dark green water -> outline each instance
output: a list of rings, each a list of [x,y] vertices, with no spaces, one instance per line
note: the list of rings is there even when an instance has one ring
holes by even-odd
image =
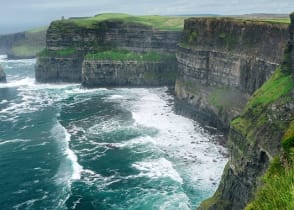
[[[191,120],[174,114],[172,110],[173,98],[167,92],[167,88],[137,89],[120,88],[116,89],[83,89],[77,84],[35,84],[34,77],[34,66],[35,60],[20,60],[14,61],[0,60],[7,74],[8,84],[0,84],[0,209],[109,209],[194,209],[198,206],[199,202],[212,194],[216,188],[226,160],[223,156],[224,148],[212,143],[211,137],[204,130]]]

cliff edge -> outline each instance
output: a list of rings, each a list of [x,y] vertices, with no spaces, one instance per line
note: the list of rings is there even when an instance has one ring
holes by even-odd
[[[183,35],[178,47],[177,55],[178,65],[178,76],[176,82],[175,88],[177,100],[176,107],[177,112],[193,118],[206,124],[227,132],[230,121],[241,113],[250,95],[264,83],[272,74],[283,58],[283,51],[286,45],[288,37],[288,25],[240,19],[226,18],[190,18],[185,21]]]
[[[228,145],[230,152],[230,159],[224,171],[221,182],[216,192],[213,197],[203,202],[199,209],[221,209],[225,210],[234,209],[246,209],[250,210],[267,209],[293,209],[294,205],[293,187],[294,163],[294,104],[293,43],[294,13],[291,16],[292,23],[290,27],[290,39],[286,48],[282,64],[276,68],[274,73],[250,98],[240,116],[234,119],[230,124],[228,141]],[[275,47],[272,51],[276,51]]]
[[[151,16],[130,16],[123,14],[103,14],[91,18],[83,19],[72,19],[55,21],[51,23],[46,36],[46,49],[38,55],[36,67],[36,80],[40,82],[81,82],[85,86],[91,87],[106,86],[146,86],[173,85],[175,80],[176,72],[176,61],[175,54],[181,33],[180,29],[176,28],[170,28],[174,23],[178,23],[182,18]],[[165,26],[165,21],[169,20],[168,25]],[[166,74],[169,78],[165,79]]]

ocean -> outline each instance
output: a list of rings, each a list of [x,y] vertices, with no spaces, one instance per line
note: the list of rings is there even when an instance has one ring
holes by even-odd
[[[200,202],[214,193],[220,181],[222,171],[227,161],[225,148],[215,143],[215,137],[211,135],[196,122],[174,113],[173,108],[174,98],[166,87],[158,88],[107,88],[85,89],[79,84],[39,84],[35,82],[34,71],[35,59],[21,60],[7,60],[1,56],[0,63],[6,72],[8,84],[0,84],[0,209],[74,209],[87,210],[93,209],[102,210],[106,209],[121,210],[178,209],[183,210],[196,208]]]

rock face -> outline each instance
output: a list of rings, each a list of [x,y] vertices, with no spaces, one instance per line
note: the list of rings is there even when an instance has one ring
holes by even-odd
[[[98,23],[92,28],[83,27],[70,22],[56,21],[52,22],[48,30],[46,39],[47,49],[52,50],[61,49],[69,47],[74,47],[80,50],[85,51],[95,50],[96,48],[107,47],[116,47],[132,51],[139,52],[153,51],[169,53],[170,52],[175,52],[181,33],[177,31],[165,31],[157,30],[145,25],[133,23],[125,23],[119,20],[106,20]]]
[[[81,82],[81,71],[83,59],[83,53],[74,53],[74,54],[67,56],[61,56],[63,57],[47,55],[39,56],[36,65],[35,77],[38,82]]]
[[[0,83],[5,83],[6,81],[6,75],[2,67],[0,65]]]
[[[276,24],[229,19],[207,18],[192,18],[185,21],[183,36],[177,52],[178,68],[179,76],[177,77],[175,89],[178,100],[177,107],[178,112],[204,122],[204,123],[222,130],[227,131],[229,123],[232,119],[241,113],[247,101],[249,96],[267,80],[281,61],[288,36],[287,25],[283,24]]]
[[[11,54],[11,50],[13,46],[15,43],[25,39],[25,33],[23,32],[18,33],[5,35],[1,35],[0,38],[0,54]]]
[[[174,66],[168,69],[164,66],[170,67],[171,65],[164,60],[158,62],[140,63],[130,60],[127,62],[120,62],[119,60],[111,61],[94,61],[84,60],[85,55],[90,52],[115,49],[126,50],[136,53],[153,52],[175,54],[177,48],[177,44],[181,33],[174,31],[164,31],[156,30],[151,27],[134,23],[125,23],[118,20],[112,21],[106,21],[98,22],[94,27],[90,28],[84,27],[70,22],[56,21],[51,24],[47,32],[47,36],[46,40],[47,46],[47,53],[39,56],[36,68],[36,81],[45,82],[63,81],[70,82],[82,82],[87,86],[102,85],[105,77],[104,84],[108,84],[115,85],[115,80],[118,85],[158,85],[162,79],[160,75],[154,74],[154,71],[166,74],[176,74],[176,61],[175,56],[172,62]],[[111,72],[123,71],[125,75],[132,75],[137,67],[138,71],[128,81],[122,77],[118,80],[111,76],[112,80],[108,81],[105,79],[110,79]],[[60,53],[69,49],[74,49],[73,53],[64,55]],[[161,85],[172,84],[169,80]],[[109,70],[108,76],[104,73]],[[143,75],[149,75],[148,79]]]
[[[35,58],[37,53],[41,51],[45,46],[45,38],[46,30],[45,28],[43,29],[39,29],[39,31],[29,31],[16,33],[12,34],[2,35],[0,37],[0,54],[7,54],[8,59],[22,59]]]
[[[290,40],[286,49],[283,64],[275,72],[268,81],[252,95],[241,115],[231,122],[228,139],[228,144],[230,152],[230,159],[224,171],[221,182],[216,192],[213,197],[203,202],[199,209],[219,210],[244,209],[248,203],[254,198],[257,189],[262,183],[261,176],[264,174],[274,157],[282,157],[281,146],[283,137],[294,121],[294,88],[293,59],[293,32],[294,16],[292,16],[292,24],[290,28]]]
[[[88,87],[111,86],[164,86],[162,85],[170,86],[174,85],[175,80],[176,76],[176,59],[174,59],[170,62],[164,61],[155,62],[147,61],[143,62],[126,60],[128,61],[97,60],[89,60],[85,59],[83,63],[82,70],[82,84]]]

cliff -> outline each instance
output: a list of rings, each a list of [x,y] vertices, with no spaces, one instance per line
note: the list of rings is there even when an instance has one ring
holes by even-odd
[[[0,83],[6,82],[6,75],[2,67],[0,65]]]
[[[178,68],[178,75],[175,88],[178,101],[177,106],[177,111],[201,121],[211,126],[227,131],[229,123],[232,119],[240,114],[248,100],[249,96],[267,80],[271,76],[275,69],[282,60],[284,50],[288,36],[287,25],[245,20],[218,18],[190,18],[185,21],[183,36],[177,52]]]
[[[88,57],[84,59],[82,67],[82,84],[87,87],[116,86],[162,86],[164,85],[169,86],[173,86],[175,81],[176,75],[176,60],[175,56],[171,55],[164,56],[164,58],[162,58],[161,54],[156,54],[160,56],[156,59],[154,58],[151,60],[144,59],[140,60],[134,58],[125,60],[93,59],[88,54]],[[145,56],[149,54],[148,52]]]
[[[41,27],[43,28],[39,28],[28,31],[11,34],[3,35],[0,36],[0,54],[7,54],[8,58],[11,59],[21,59],[32,58],[36,57],[37,53],[38,53],[45,48],[45,36],[47,28],[48,27]]]
[[[272,208],[259,208],[256,202],[265,195],[263,186],[272,186],[273,181],[272,177],[278,177],[289,176],[289,182],[275,184],[284,187],[273,191],[284,192],[290,198],[272,209],[281,209],[293,200],[293,192],[287,188],[293,185],[291,176],[294,172],[292,161],[294,152],[294,120],[294,101],[293,80],[294,74],[293,23],[290,28],[290,39],[284,55],[284,51],[289,38],[288,25],[267,22],[220,18],[193,18],[186,20],[180,43],[176,45],[181,35],[178,31],[160,29],[141,22],[117,19],[96,20],[91,18],[86,20],[68,20],[56,21],[51,24],[47,33],[47,45],[46,50],[39,54],[36,69],[36,80],[42,82],[53,82],[57,81],[80,82],[89,87],[110,86],[147,86],[168,85],[173,84],[176,76],[175,90],[177,99],[176,111],[225,132],[230,153],[230,159],[224,171],[220,185],[214,196],[203,203],[199,209],[243,209],[250,202],[248,209],[270,209]],[[288,167],[293,168],[293,173],[288,173]],[[269,178],[261,179],[265,172]],[[270,197],[264,203],[271,202]],[[275,192],[269,191],[270,196]]]
[[[53,82],[57,81],[76,82],[81,82],[86,86],[116,85],[120,86],[125,85],[148,86],[173,84],[175,80],[175,76],[172,79],[164,80],[162,75],[176,75],[176,60],[174,55],[176,51],[181,32],[172,30],[166,30],[142,23],[140,17],[126,16],[116,19],[109,19],[97,16],[92,19],[63,20],[52,22],[48,30],[46,37],[46,50],[39,54],[36,69],[36,79],[40,82]],[[119,56],[115,58],[116,52],[123,50],[127,53],[131,53],[136,54],[142,57],[149,53],[158,53],[163,59],[143,61],[139,62],[135,59],[125,59],[121,60]],[[93,54],[105,52],[115,55],[105,59],[96,58],[94,59],[87,59]],[[169,59],[164,59],[166,57],[173,57],[173,60]],[[127,80],[126,76],[133,77]],[[110,74],[115,74],[116,79]],[[142,20],[146,20],[145,16]]]
[[[292,24],[290,28],[290,40],[286,49],[284,58],[281,66],[277,68],[275,72],[250,98],[247,104],[239,117],[235,118],[230,124],[228,140],[228,145],[230,152],[230,159],[224,171],[220,185],[213,197],[203,202],[199,209],[241,209],[245,208],[249,210],[268,209],[293,209],[294,205],[293,187],[294,163],[294,101],[293,40],[294,15],[292,15]]]

